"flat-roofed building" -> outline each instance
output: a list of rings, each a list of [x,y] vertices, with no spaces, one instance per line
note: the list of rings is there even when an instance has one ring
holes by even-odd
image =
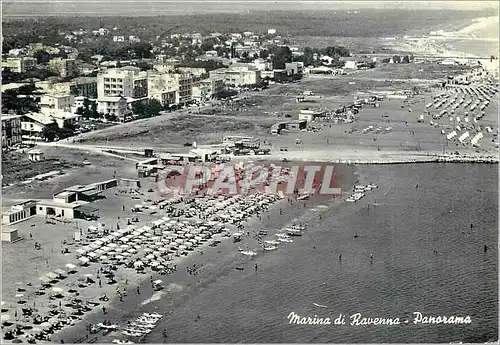
[[[14,145],[21,143],[22,139],[22,120],[21,122],[22,116],[20,115],[1,115],[2,137],[2,148],[8,148]]]

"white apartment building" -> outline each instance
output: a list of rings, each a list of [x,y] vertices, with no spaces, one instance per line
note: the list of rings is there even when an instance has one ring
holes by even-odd
[[[2,62],[2,67],[10,70],[13,72],[19,73],[23,73],[36,67],[36,60],[35,58],[27,57],[10,57],[6,59],[8,60]]]
[[[203,86],[208,87],[210,91],[210,98],[214,98],[216,97],[223,91],[224,87],[224,78],[212,77],[214,78],[207,79],[200,81],[200,85]]]
[[[98,98],[119,96],[135,98],[142,98],[147,96],[148,89],[147,82],[148,79],[147,72],[142,72],[139,68],[127,66],[122,68],[109,69],[103,73],[98,75],[97,80],[97,92]]]
[[[249,64],[243,64],[237,63],[232,65],[224,72],[225,82],[227,84],[236,86],[249,85],[253,85],[257,84],[261,82],[261,78],[260,71],[253,66]]]
[[[193,79],[192,75],[188,74],[181,74],[177,73],[173,75],[175,88],[178,90],[177,96],[179,101],[175,102],[179,104],[184,104],[188,103],[192,101]]]
[[[168,106],[174,104],[176,104],[179,97],[178,94],[177,83],[173,76],[169,74],[163,73],[158,73],[152,72],[148,74],[148,97],[151,99],[155,99],[159,101],[164,106]]]
[[[47,116],[57,116],[58,113],[65,112],[69,112],[74,103],[74,96],[69,94],[59,95],[51,95],[47,94],[42,96],[40,102],[40,112]]]
[[[108,114],[116,116],[120,122],[124,122],[126,117],[132,115],[132,111],[129,109],[126,98],[119,96],[108,96],[106,97],[98,98],[97,109],[98,112],[104,114]]]
[[[212,98],[211,87],[211,86],[204,84],[199,83],[201,84],[193,87],[192,92],[192,100],[199,103],[203,103],[211,99]]]

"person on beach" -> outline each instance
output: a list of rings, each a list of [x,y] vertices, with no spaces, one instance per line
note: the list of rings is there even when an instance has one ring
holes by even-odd
[[[484,253],[486,253],[488,249],[487,245],[484,245]]]
[[[370,264],[373,264],[373,254],[370,254]]]
[[[339,254],[339,262],[341,262],[342,258],[342,254]]]
[[[137,294],[140,294],[140,290],[138,286],[136,290]]]
[[[258,269],[258,265],[259,264],[255,263],[255,270],[257,273]]]

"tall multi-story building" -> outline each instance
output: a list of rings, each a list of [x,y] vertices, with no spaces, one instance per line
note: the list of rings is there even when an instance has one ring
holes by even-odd
[[[97,77],[80,77],[72,80],[70,88],[70,93],[75,96],[82,96],[88,98],[97,98]]]
[[[203,80],[200,82],[200,86],[204,86],[209,88],[210,92],[210,98],[214,98],[220,95],[224,88],[224,79],[222,78],[214,77],[212,78]]]
[[[253,85],[261,83],[261,71],[257,70],[254,65],[249,64],[241,63],[237,63],[232,65],[228,68],[222,68],[210,71],[210,79],[224,79],[225,84],[234,86]]]
[[[69,77],[74,77],[78,76],[79,73],[77,65],[75,59],[70,59],[56,58],[49,61],[49,69],[59,74],[59,76],[64,77],[62,78]]]
[[[103,73],[98,75],[97,80],[97,90],[98,98],[120,96],[134,98],[142,98],[147,96],[148,90],[147,82],[148,82],[147,72],[141,72],[139,68],[127,66],[128,67],[118,68],[108,70]]]
[[[178,94],[177,84],[174,79],[172,75],[163,73],[157,73],[153,72],[148,75],[148,97],[151,99],[155,99],[159,101],[164,106],[168,106],[176,104],[178,97],[177,92]]]
[[[21,115],[5,115],[7,116],[1,115],[2,138],[1,140],[2,144],[2,148],[8,148],[16,144],[21,143],[22,139],[21,128]]]
[[[173,74],[174,84],[178,91],[178,104],[186,104],[192,101],[193,79],[192,75],[188,74]]]
[[[71,108],[74,103],[74,96],[69,94],[59,95],[52,95],[46,94],[41,97],[40,104],[40,112],[48,116],[55,116],[61,112],[70,112]]]
[[[13,72],[19,73],[23,73],[30,70],[34,69],[36,66],[36,59],[31,57],[10,57],[6,59],[8,60],[2,62],[2,67],[8,69]]]

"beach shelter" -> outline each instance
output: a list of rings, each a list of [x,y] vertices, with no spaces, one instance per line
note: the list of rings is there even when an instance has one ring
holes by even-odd
[[[76,251],[78,254],[83,255],[87,252],[83,249],[81,247],[80,249],[79,247]]]
[[[88,265],[88,264],[90,260],[89,258],[83,256],[79,258],[80,263],[83,267],[83,265]]]
[[[101,247],[101,245],[96,243],[93,243],[88,246],[93,250],[94,250]]]
[[[77,272],[76,265],[69,263],[65,265],[66,268],[68,273],[73,273]]]
[[[58,278],[58,275],[57,274],[53,272],[50,272],[45,275],[50,279],[53,280]]]
[[[61,269],[57,269],[55,272],[58,274],[58,278],[62,278],[66,277],[68,273],[66,271]]]

